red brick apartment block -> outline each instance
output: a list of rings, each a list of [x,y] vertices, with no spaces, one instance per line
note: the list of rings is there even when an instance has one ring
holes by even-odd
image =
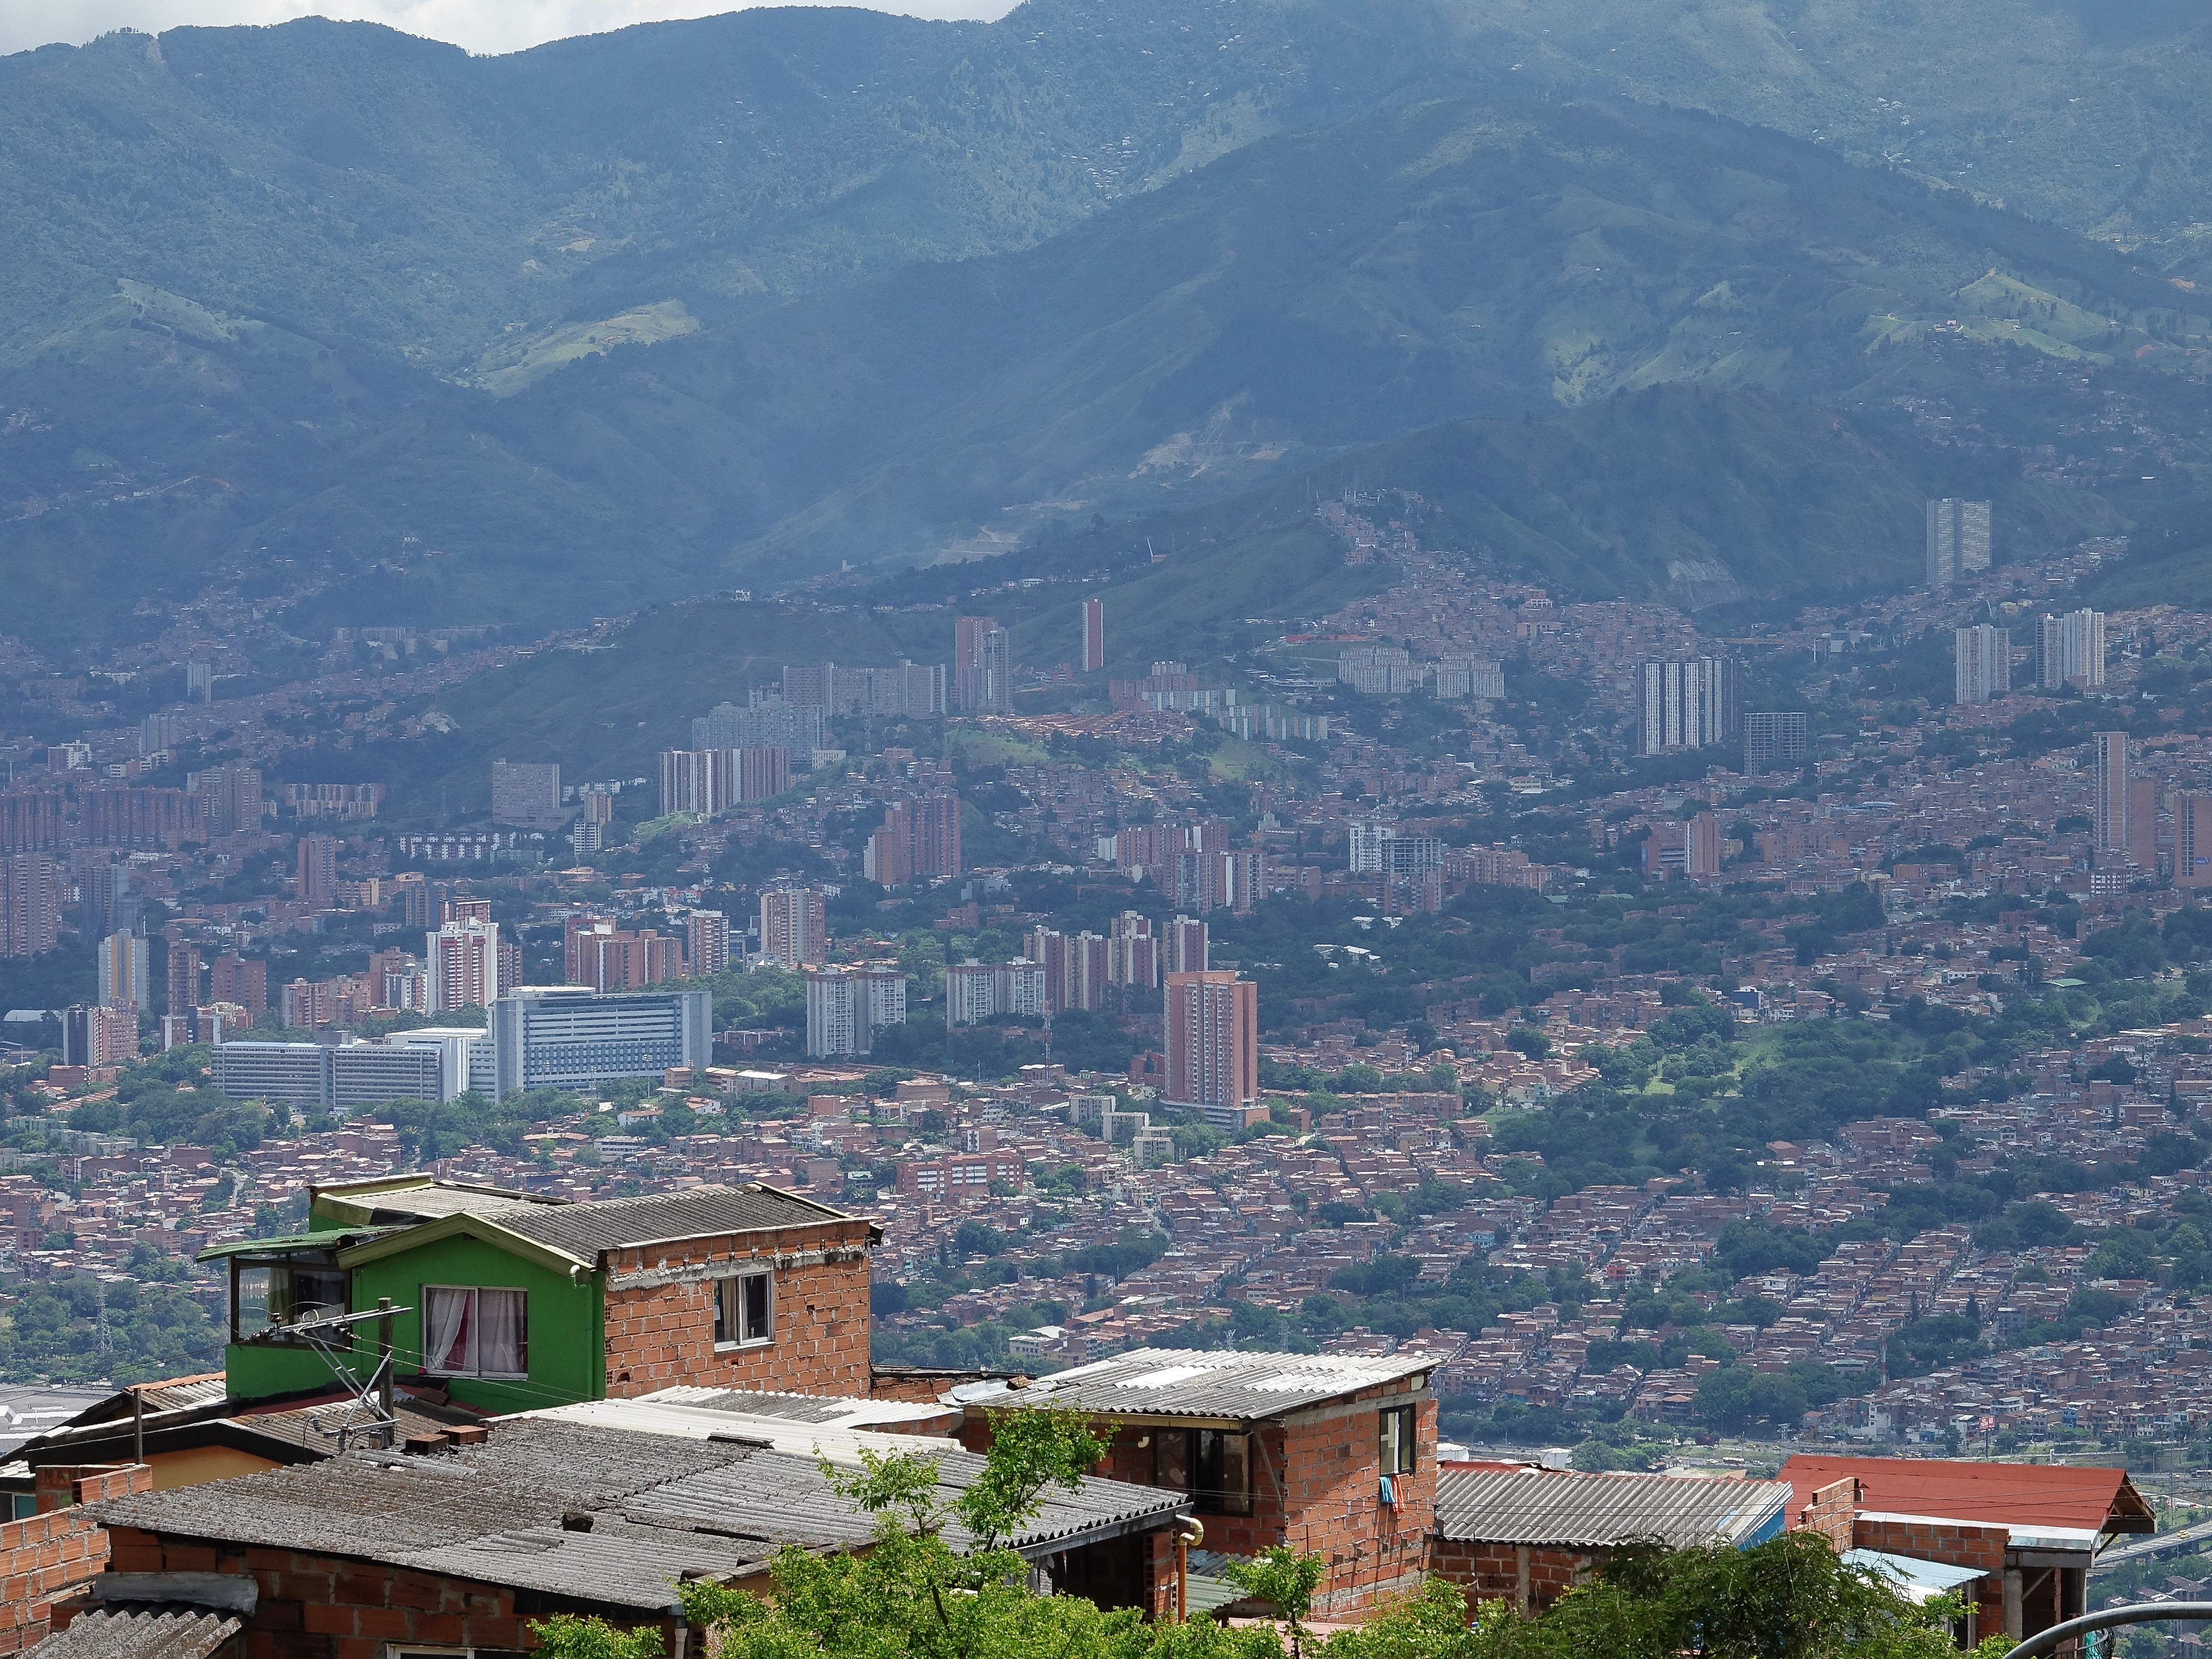
[[[872,1389],[869,1356],[869,1258],[872,1224],[862,1218],[841,1218],[811,1224],[623,1247],[607,1252],[604,1320],[607,1396],[628,1399],[677,1383],[864,1396]],[[723,1280],[760,1273],[772,1274],[769,1314],[774,1334],[766,1341],[716,1343],[717,1300]]]
[[[245,1630],[246,1659],[384,1659],[386,1644],[521,1650],[529,1646],[526,1626],[551,1609],[537,1606],[528,1592],[369,1562],[310,1553],[159,1536],[135,1528],[118,1526],[112,1529],[112,1568],[118,1572],[209,1572],[251,1577],[258,1587],[258,1601]],[[675,1653],[678,1620],[659,1620],[665,1653]]]
[[[0,1525],[0,1655],[21,1653],[47,1635],[53,1600],[107,1570],[110,1555],[109,1534],[76,1505],[152,1489],[152,1470],[144,1464],[41,1467],[36,1475],[37,1515]]]
[[[971,1402],[960,1438],[971,1450],[988,1449],[991,1412],[1031,1405],[1079,1407],[1117,1427],[1109,1454],[1093,1472],[1105,1478],[1194,1492],[1206,1549],[1247,1558],[1279,1543],[1326,1558],[1328,1568],[1314,1599],[1316,1615],[1336,1618],[1368,1610],[1380,1600],[1418,1589],[1426,1570],[1435,1516],[1437,1405],[1425,1386],[1429,1364],[1403,1358],[1365,1359],[1193,1351],[1141,1350]],[[1232,1493],[1206,1491],[1188,1463],[1200,1435],[1244,1437],[1249,1486]],[[1405,1413],[1401,1468],[1382,1468],[1382,1416]]]

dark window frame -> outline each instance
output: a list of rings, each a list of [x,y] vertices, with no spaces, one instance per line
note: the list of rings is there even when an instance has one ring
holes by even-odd
[[[1191,1496],[1199,1514],[1249,1516],[1254,1507],[1252,1432],[1247,1431],[1205,1428],[1164,1428],[1152,1431],[1152,1485]],[[1180,1481],[1174,1477],[1178,1463],[1183,1474]]]
[[[1383,1408],[1378,1412],[1377,1431],[1378,1462],[1382,1475],[1392,1477],[1415,1473],[1418,1469],[1419,1433],[1418,1407],[1410,1405]]]
[[[337,1264],[335,1251],[322,1250],[301,1252],[240,1253],[228,1257],[229,1299],[228,1312],[229,1342],[239,1345],[251,1338],[264,1342],[296,1344],[301,1340],[286,1334],[284,1324],[272,1322],[256,1331],[241,1334],[240,1328],[240,1281],[242,1272],[266,1270],[270,1277],[264,1304],[272,1312],[281,1309],[288,1317],[301,1304],[295,1295],[301,1279],[307,1277],[336,1281],[342,1292],[337,1302],[318,1301],[309,1305],[335,1308],[338,1314],[351,1312],[351,1273]]]

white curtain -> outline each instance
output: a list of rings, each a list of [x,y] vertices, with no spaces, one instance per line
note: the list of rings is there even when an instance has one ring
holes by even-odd
[[[518,1374],[524,1371],[525,1292],[519,1290],[485,1289],[478,1291],[477,1370],[483,1375]]]
[[[424,1370],[434,1374],[454,1375],[472,1372],[470,1308],[475,1292],[463,1289],[425,1289],[427,1311]]]

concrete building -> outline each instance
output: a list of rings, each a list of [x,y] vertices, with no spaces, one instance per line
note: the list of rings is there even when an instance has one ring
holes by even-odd
[[[519,987],[498,998],[489,1009],[496,1093],[501,1099],[540,1086],[580,1090],[623,1078],[659,1078],[671,1066],[704,1067],[712,1059],[711,998],[706,990],[602,994],[580,987]]]
[[[337,861],[340,843],[337,837],[318,835],[302,835],[296,847],[297,871],[296,895],[302,903],[326,908],[336,903],[337,894]]]
[[[849,1057],[870,1053],[876,1030],[906,1022],[908,981],[895,967],[811,969],[807,974],[807,1054],[812,1058]]]
[[[231,951],[216,957],[210,966],[210,1003],[234,1005],[244,1010],[249,1020],[268,1011],[267,960],[257,957],[246,957]]]
[[[149,941],[128,931],[111,935],[100,941],[96,951],[99,1000],[102,1006],[152,1010]]]
[[[1744,715],[1745,775],[1754,776],[1768,772],[1796,769],[1802,764],[1808,747],[1809,715],[1801,712],[1748,712]]]
[[[426,936],[426,963],[434,1013],[474,1006],[488,1006],[501,994],[500,952],[496,925],[474,918],[448,921]]]
[[[1739,669],[1732,659],[1707,657],[1690,659],[1647,660],[1640,665],[1639,753],[1652,755],[1734,741],[1741,733]]]
[[[776,695],[757,696],[744,709],[725,702],[708,714],[691,720],[691,744],[694,750],[720,749],[781,748],[787,751],[793,771],[811,770],[812,751],[824,746],[826,710],[822,706],[791,703]]]
[[[2056,617],[2046,615],[2040,620],[2039,681],[2043,689],[2057,690],[2069,685],[2085,691],[2103,687],[2106,682],[2106,614],[2086,607]]]
[[[1210,945],[1208,924],[1201,919],[1179,914],[1171,918],[1164,927],[1159,963],[1162,973],[1189,973],[1206,971],[1210,967]]]
[[[215,1085],[231,1098],[317,1107],[326,1105],[331,1098],[332,1046],[319,1043],[229,1041],[215,1047],[210,1053]]]
[[[2008,630],[1985,623],[1954,629],[1954,702],[1961,705],[1985,703],[2009,693],[2011,640]]]
[[[64,1011],[63,1018],[64,1063],[70,1066],[119,1066],[138,1058],[137,1007],[126,1004],[112,1006],[76,1005]]]
[[[720,974],[727,970],[730,962],[728,916],[721,911],[693,910],[686,919],[686,950],[690,974],[702,976]]]
[[[1165,1104],[1197,1111],[1218,1128],[1238,1129],[1258,1108],[1256,1019],[1256,987],[1228,970],[1169,973],[1165,981]]]
[[[1938,589],[1948,586],[1960,576],[1989,569],[1991,552],[1990,502],[1946,498],[1925,502],[1927,586]]]
[[[960,796],[950,791],[939,791],[890,803],[883,826],[872,836],[863,853],[863,873],[867,878],[890,888],[959,875],[964,868],[962,848]]]
[[[1000,963],[982,963],[973,959],[947,968],[945,980],[947,1025],[973,1025],[994,1018],[1042,1018],[1048,1011],[1048,971],[1045,963],[1024,957]]]
[[[1004,713],[1011,708],[1010,661],[1011,639],[993,617],[964,616],[956,618],[952,673],[954,695],[960,708],[972,713]]]
[[[1109,985],[1152,990],[1158,986],[1160,969],[1160,940],[1153,935],[1151,919],[1132,909],[1117,915],[1109,923],[1107,975]]]
[[[1102,599],[1094,597],[1085,599],[1082,606],[1081,628],[1081,661],[1083,672],[1094,672],[1105,667],[1104,606]]]
[[[2092,738],[2094,775],[2094,848],[2098,865],[2120,862],[2129,852],[2131,805],[2127,736],[2124,732],[2100,732]]]
[[[543,831],[557,830],[567,823],[573,812],[562,806],[560,768],[556,763],[517,763],[501,759],[493,763],[491,783],[491,817],[493,823]]]
[[[2177,886],[2193,889],[2212,885],[2212,794],[2188,792],[2176,797],[2173,811],[2174,830],[2173,877]]]
[[[1497,701],[1506,695],[1501,665],[1492,659],[1447,653],[1437,660],[1435,673],[1434,693],[1439,699],[1471,699]]]
[[[52,858],[45,852],[28,852],[0,858],[0,957],[25,957],[52,950],[58,945],[61,916],[62,871]]]
[[[826,962],[828,941],[824,895],[811,888],[779,888],[763,892],[760,900],[759,927],[761,955],[785,969],[794,971]]]

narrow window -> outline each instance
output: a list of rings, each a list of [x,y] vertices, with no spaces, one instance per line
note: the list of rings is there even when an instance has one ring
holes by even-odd
[[[1382,1474],[1393,1475],[1413,1472],[1416,1466],[1417,1437],[1415,1407],[1403,1407],[1386,1409],[1378,1413],[1378,1460]]]
[[[717,1346],[725,1348],[768,1345],[774,1340],[772,1274],[764,1273],[742,1275],[716,1281],[714,1340]]]
[[[1168,1429],[1153,1431],[1153,1486],[1170,1491],[1188,1493],[1193,1492],[1193,1431]]]
[[[1203,1430],[1198,1431],[1198,1483],[1195,1494],[1200,1511],[1224,1515],[1249,1515],[1251,1511],[1250,1435],[1237,1431]]]

